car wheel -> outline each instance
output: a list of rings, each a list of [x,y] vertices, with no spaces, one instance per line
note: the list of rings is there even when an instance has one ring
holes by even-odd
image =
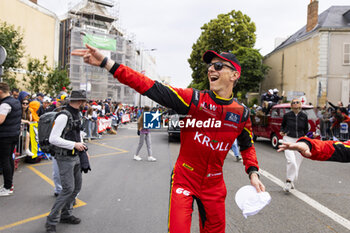
[[[279,140],[276,134],[273,133],[271,136],[271,144],[274,149],[278,149],[279,144]]]

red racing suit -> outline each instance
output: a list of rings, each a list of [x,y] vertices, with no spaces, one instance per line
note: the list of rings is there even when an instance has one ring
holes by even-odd
[[[162,105],[175,110],[178,114],[185,115],[183,122],[184,126],[181,130],[181,145],[179,155],[173,170],[171,181],[168,228],[170,233],[190,233],[191,219],[194,199],[197,201],[200,217],[200,231],[214,233],[225,232],[225,206],[226,188],[223,177],[222,169],[226,156],[234,141],[237,137],[246,172],[255,171],[259,169],[252,137],[251,123],[248,109],[233,99],[222,99],[212,91],[200,91],[190,88],[184,89],[171,87],[150,79],[139,73],[123,65],[115,64],[110,71],[121,83],[125,84]]]
[[[335,141],[323,141],[315,139],[311,139],[307,137],[302,137],[297,140],[297,142],[304,142],[309,146],[311,154],[312,154],[311,157],[305,157],[313,160],[324,161],[345,162],[343,163],[350,162],[350,140],[345,142]]]

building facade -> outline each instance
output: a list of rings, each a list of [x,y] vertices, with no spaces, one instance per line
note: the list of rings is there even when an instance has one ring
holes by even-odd
[[[20,29],[23,34],[24,52],[24,56],[22,60],[23,69],[16,71],[18,81],[22,81],[22,75],[25,74],[28,57],[36,58],[42,61],[45,55],[47,59],[49,67],[54,67],[58,62],[59,32],[59,24],[60,22],[57,16],[52,12],[36,4],[36,1],[22,0],[0,0],[0,20],[9,24],[11,24]]]
[[[318,16],[318,1],[312,0],[308,7],[308,19],[306,25],[287,39],[264,58],[264,63],[271,68],[265,79],[261,84],[261,92],[265,92],[269,89],[277,88],[285,91],[288,100],[294,97],[305,95],[308,102],[317,105],[323,106],[328,100],[334,103],[341,100],[345,105],[349,104],[350,94],[350,6],[332,6]]]

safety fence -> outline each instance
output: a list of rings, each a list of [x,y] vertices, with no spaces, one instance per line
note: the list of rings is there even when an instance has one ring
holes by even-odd
[[[17,165],[18,160],[22,158],[30,158],[34,162],[36,158],[43,159],[50,159],[51,155],[47,153],[42,152],[40,148],[38,136],[38,122],[32,122],[28,124],[24,123],[21,124],[21,128],[18,143],[13,154],[15,160]],[[100,139],[103,132],[112,128],[112,127],[116,128],[116,126],[120,123],[124,124],[130,122],[130,114],[124,114],[119,122],[117,117],[113,116],[109,117],[99,117],[95,120],[83,118],[82,121],[82,130],[85,134],[84,139]],[[31,155],[26,154],[29,149]]]

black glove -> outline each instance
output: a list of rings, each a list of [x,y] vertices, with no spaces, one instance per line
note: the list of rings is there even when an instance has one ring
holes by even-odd
[[[137,130],[137,135],[140,136],[140,130]]]
[[[81,151],[79,152],[80,164],[81,168],[81,172],[88,173],[89,169],[91,172],[91,170],[88,157],[86,151]]]

